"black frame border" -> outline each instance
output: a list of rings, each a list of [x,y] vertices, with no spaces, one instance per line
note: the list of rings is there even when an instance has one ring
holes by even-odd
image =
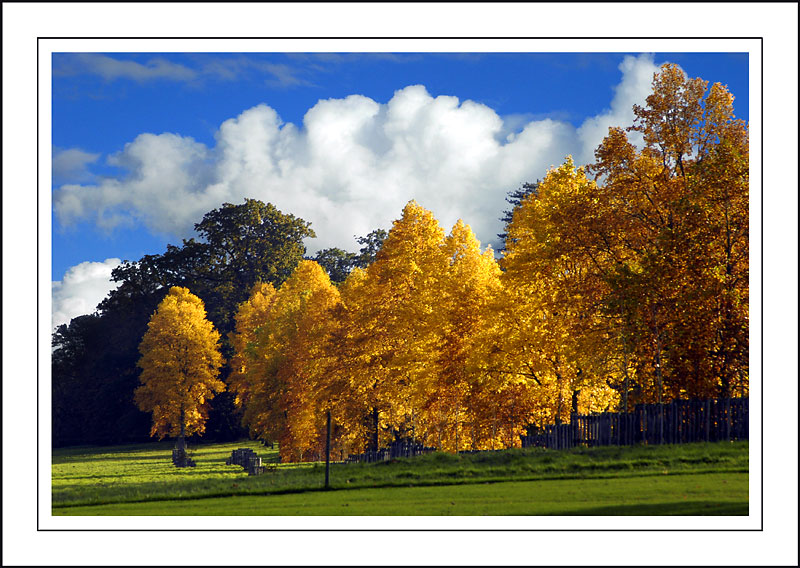
[[[37,286],[40,281],[41,242],[40,237],[40,133],[40,40],[288,40],[517,40],[754,40],[760,40],[761,149],[760,196],[761,200],[760,223],[760,240],[761,270],[760,275],[761,295],[760,299],[761,323],[760,333],[761,353],[760,368],[762,380],[761,415],[761,503],[760,528],[756,529],[499,529],[424,529],[402,528],[376,529],[215,529],[211,528],[195,529],[53,529],[40,527],[40,355],[40,316],[41,304],[38,292],[36,304],[37,324],[36,348],[37,360],[36,383],[36,460],[37,483],[36,506],[36,532],[372,532],[631,532],[764,532],[764,337],[763,324],[764,302],[763,228],[764,218],[764,36],[707,36],[701,37],[661,36],[657,37],[635,36],[558,37],[550,36],[492,36],[480,37],[458,36],[420,36],[416,37],[396,36],[338,36],[326,37],[312,36],[292,37],[216,36],[212,37],[194,36],[155,36],[147,37],[125,36],[36,36],[37,103],[36,132],[36,209]]]

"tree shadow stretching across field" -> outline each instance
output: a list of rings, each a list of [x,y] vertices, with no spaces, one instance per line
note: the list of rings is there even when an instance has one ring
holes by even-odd
[[[749,516],[749,505],[748,501],[734,502],[702,501],[693,501],[691,502],[675,502],[653,503],[631,504],[595,507],[552,513],[554,515],[583,516],[663,516],[667,515],[674,516]]]

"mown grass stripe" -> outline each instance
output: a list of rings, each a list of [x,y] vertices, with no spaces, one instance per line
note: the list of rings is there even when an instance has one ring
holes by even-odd
[[[475,484],[418,486],[412,487],[359,488],[346,491],[329,491],[297,492],[265,496],[234,496],[183,501],[170,500],[141,503],[118,503],[87,507],[62,508],[53,512],[57,515],[397,515],[743,515],[748,515],[748,475],[744,473],[711,474],[597,479],[516,481]]]
[[[746,468],[699,470],[692,471],[660,473],[654,472],[620,475],[566,476],[542,476],[520,477],[467,479],[456,482],[443,480],[437,481],[426,481],[413,483],[403,482],[393,482],[368,485],[345,486],[332,484],[330,488],[321,487],[307,487],[289,488],[271,491],[223,492],[195,495],[179,495],[168,497],[155,496],[150,498],[140,499],[127,499],[113,502],[118,503],[142,503],[164,501],[183,501],[242,496],[265,496],[294,494],[325,491],[348,491],[364,489],[382,489],[396,487],[435,487],[469,485],[482,485],[498,483],[544,481],[576,481],[592,479],[622,479],[690,475],[702,475],[724,473],[749,473]],[[68,503],[53,505],[54,509],[61,508],[90,506],[99,506],[107,503],[87,503]]]

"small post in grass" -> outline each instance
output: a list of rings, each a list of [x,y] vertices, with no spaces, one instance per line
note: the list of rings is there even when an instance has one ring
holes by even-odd
[[[325,488],[329,490],[329,478],[330,458],[330,454],[331,426],[331,412],[328,408],[327,415],[327,433],[326,438],[325,461]]]

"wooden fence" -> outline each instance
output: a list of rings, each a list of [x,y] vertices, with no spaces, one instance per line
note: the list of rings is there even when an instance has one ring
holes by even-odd
[[[345,459],[345,463],[370,462],[384,461],[395,458],[406,457],[411,457],[436,451],[436,449],[431,447],[427,447],[421,444],[413,442],[409,440],[401,440],[393,443],[387,448],[383,448],[376,451],[368,451],[361,454],[351,454]]]
[[[649,444],[677,444],[706,441],[745,440],[749,439],[749,398],[730,398],[726,399],[688,400],[676,400],[668,404],[656,404],[638,405],[629,413],[606,413],[595,415],[572,415],[569,424],[545,426],[542,432],[521,437],[522,447],[543,447],[553,449],[566,449],[578,446],[599,446]],[[400,440],[380,450],[348,455],[344,463],[375,462],[402,457],[411,457],[436,451],[436,448],[427,447],[409,440]]]
[[[540,432],[521,437],[523,447],[542,447],[554,449],[563,449],[579,446],[599,446],[645,444],[676,444],[705,441],[746,440],[749,436],[749,398],[729,398],[714,400],[676,400],[668,404],[659,405],[655,404],[637,405],[631,413],[605,413],[597,415],[572,415],[570,424],[548,425]]]

